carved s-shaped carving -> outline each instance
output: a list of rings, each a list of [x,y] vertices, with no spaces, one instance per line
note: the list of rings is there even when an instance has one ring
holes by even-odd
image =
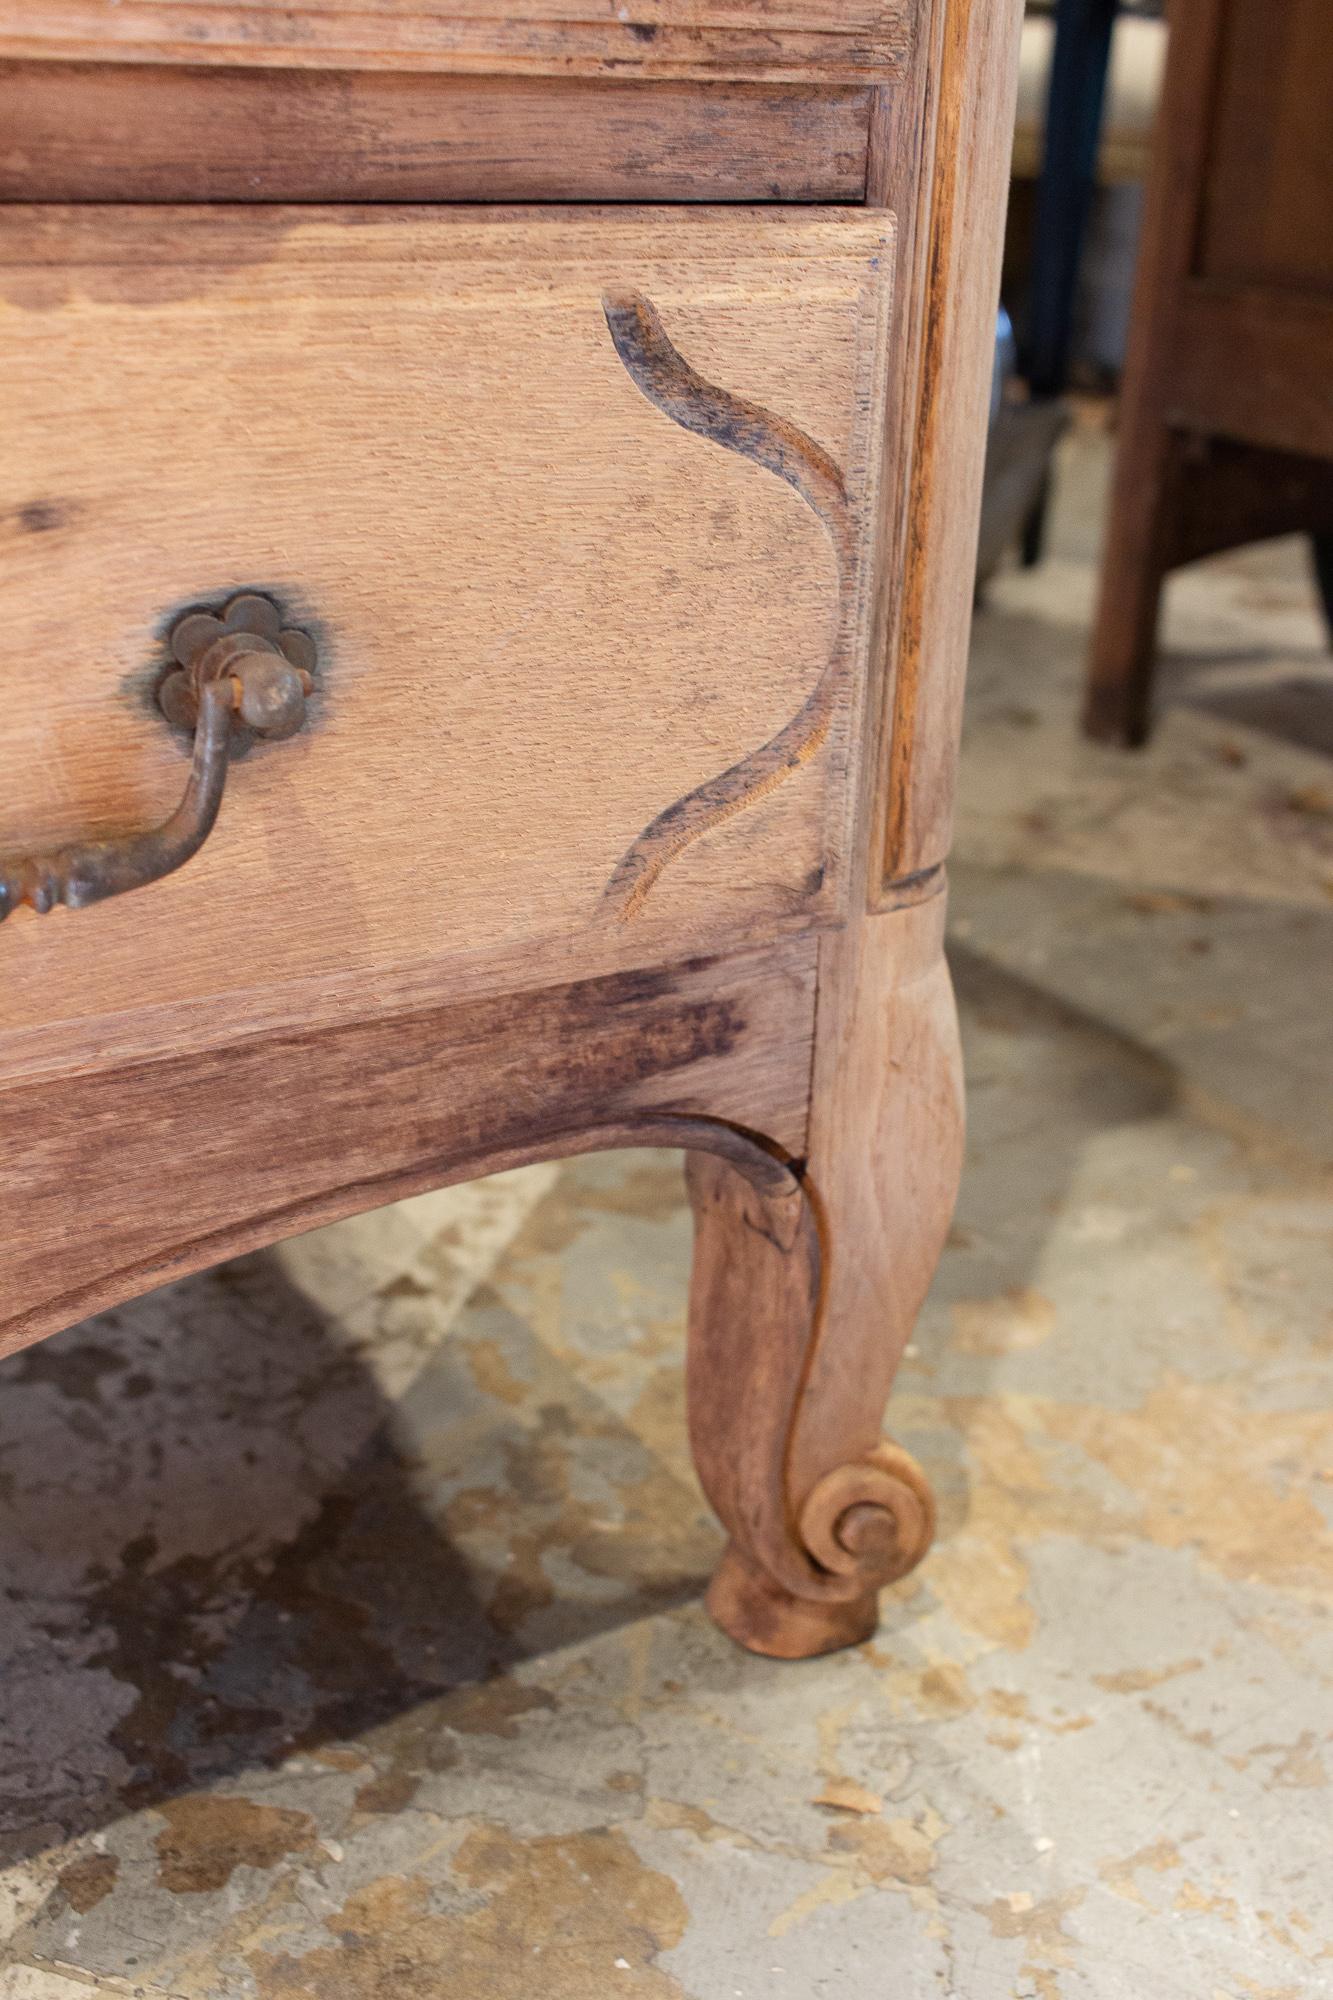
[[[829,733],[848,630],[853,537],[843,473],[822,447],[791,423],[701,378],[672,345],[651,302],[639,292],[603,296],[605,319],[620,360],[640,391],[679,427],[752,460],[789,484],[815,513],[830,537],[836,557],[839,592],[836,635],[823,671],[799,712],[768,742],[665,809],[639,835],[618,864],[603,895],[603,907],[623,922],[636,916],[665,866],[688,845],[765,796],[817,753]]]

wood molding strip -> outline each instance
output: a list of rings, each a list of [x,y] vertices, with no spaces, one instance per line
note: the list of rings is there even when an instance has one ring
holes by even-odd
[[[0,56],[297,67],[433,68],[496,73],[675,76],[726,79],[877,81],[903,74],[910,54],[909,9],[898,0],[792,0],[776,8],[762,0],[635,0],[615,8],[553,4],[544,16],[533,8],[518,18],[504,0],[468,0],[467,8],[441,0],[416,0],[410,9],[369,7],[354,0],[324,0],[324,5],[277,5],[264,0],[118,0],[0,0]]]
[[[909,521],[886,776],[887,808],[882,876],[890,900],[892,883],[937,867],[946,857],[952,832],[954,778],[971,621],[972,583],[979,529],[986,424],[1018,58],[1020,0],[949,0],[945,9],[924,294],[925,318],[911,459]]]
[[[864,199],[871,92],[866,87],[561,78],[500,78],[382,71],[206,68],[165,64],[0,62],[0,200],[51,202],[783,202],[858,203]]]

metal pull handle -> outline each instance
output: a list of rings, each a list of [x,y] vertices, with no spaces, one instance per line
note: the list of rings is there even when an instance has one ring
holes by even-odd
[[[177,665],[158,689],[158,703],[170,721],[195,728],[193,757],[182,800],[159,827],[113,840],[87,840],[23,858],[0,857],[0,922],[23,903],[43,914],[61,903],[73,910],[149,884],[178,869],[196,853],[215,825],[225,788],[229,756],[251,733],[272,740],[290,736],[302,727],[315,663],[315,648],[307,633],[284,627],[277,609],[268,599],[249,593],[231,600],[220,615],[189,613],[174,626],[169,644]]]

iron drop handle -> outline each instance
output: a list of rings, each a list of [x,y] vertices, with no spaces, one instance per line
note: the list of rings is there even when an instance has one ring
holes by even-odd
[[[149,884],[178,869],[197,852],[215,825],[225,788],[230,754],[250,731],[261,738],[280,739],[294,734],[303,724],[316,651],[307,633],[284,627],[277,609],[267,598],[249,593],[232,599],[220,615],[193,611],[177,621],[169,641],[176,666],[158,688],[158,704],[171,722],[195,728],[192,765],[180,803],[161,826],[115,839],[78,841],[47,852],[18,858],[0,857],[0,922],[23,903],[42,914],[61,904],[75,910]]]

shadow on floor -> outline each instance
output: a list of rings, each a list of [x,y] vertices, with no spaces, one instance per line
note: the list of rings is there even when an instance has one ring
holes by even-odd
[[[1189,654],[1176,650],[1161,658],[1155,695],[1159,706],[1182,706],[1323,756],[1333,757],[1333,679],[1297,670],[1274,675],[1269,657],[1263,653]]]
[[[413,1755],[449,1763],[452,1730],[492,1726],[543,1697],[509,1671],[533,1655],[698,1599],[720,1544],[699,1497],[487,1287],[465,1314],[474,1335],[508,1348],[506,1400],[479,1399],[466,1341],[444,1340],[411,1388],[412,1424],[271,1253],[256,1253],[89,1322],[2,1364],[9,1408],[24,1424],[0,1537],[0,1569],[11,1599],[12,1664],[0,1687],[0,1741],[6,1742],[0,1856],[11,1860],[177,1794],[345,1742],[430,1703]],[[973,1135],[957,1238],[939,1282],[968,1286],[967,1216],[981,1213],[1002,1240],[1003,1282],[1021,1291],[1089,1138],[1110,1125],[1161,1116],[1175,1095],[1170,1068],[1138,1047],[961,946],[951,952],[969,1043]],[[926,1458],[940,1492],[944,1537],[969,1511],[960,1436],[902,1439]],[[1039,1133],[1020,1186],[1013,1183],[1015,1109],[1026,1070]],[[613,1519],[582,1490],[595,1477],[632,1496]],[[893,1647],[918,1612],[890,1602],[879,1644]],[[394,1810],[393,1773],[375,1778],[367,1806]],[[568,1169],[594,1181],[614,1169],[602,1161]],[[538,1639],[524,1634],[533,1605],[545,1606]],[[683,1313],[686,1269],[667,1275]],[[662,1361],[679,1395],[679,1350]]]
[[[222,1266],[75,1328],[0,1364],[11,1424],[23,1412],[25,1467],[10,1466],[15,1504],[0,1519],[0,1584],[8,1599],[8,1669],[0,1677],[0,1860],[11,1861],[175,1794],[359,1735],[430,1700],[457,1693],[456,1727],[466,1729],[525,1700],[502,1676],[528,1654],[520,1629],[544,1555],[569,1527],[569,1494],[556,1462],[590,1429],[634,1470],[644,1448],[573,1380],[521,1422],[493,1412],[472,1427],[480,1483],[467,1485],[468,1466],[422,1460],[369,1371],[341,1348],[321,1316],[266,1251]],[[698,1498],[678,1484],[672,1522],[617,1565],[624,1587],[560,1599],[560,1635],[567,1644],[700,1595],[720,1542],[700,1528]],[[457,1545],[484,1533],[499,1483],[511,1491],[523,1529],[498,1575]],[[425,1375],[449,1374],[425,1392],[465,1406],[475,1395],[448,1356],[432,1358]],[[146,1431],[144,1413],[167,1344],[171,1378]],[[215,1367],[218,1343],[231,1349],[225,1369]],[[251,1392],[235,1394],[248,1367]]]

